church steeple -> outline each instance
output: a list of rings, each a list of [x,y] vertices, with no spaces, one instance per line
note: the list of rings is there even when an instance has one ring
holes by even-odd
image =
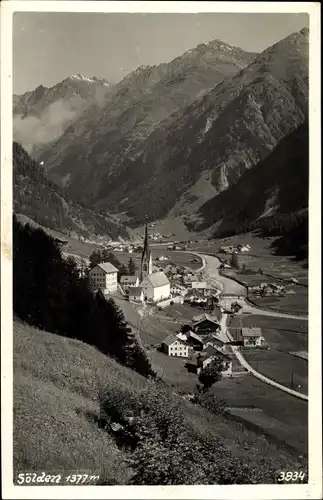
[[[146,217],[145,232],[144,245],[142,254],[141,263],[141,267],[140,280],[141,280],[148,274],[152,274],[152,257],[148,241],[148,224],[147,219]]]

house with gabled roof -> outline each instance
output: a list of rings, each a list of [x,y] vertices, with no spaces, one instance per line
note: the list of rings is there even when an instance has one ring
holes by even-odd
[[[257,327],[242,327],[241,332],[243,340],[243,345],[246,347],[265,347],[268,345],[267,344],[264,337],[263,337],[261,328]]]
[[[175,334],[170,334],[165,338],[161,344],[162,346],[162,350],[169,356],[174,356],[188,358],[189,356],[189,347],[187,343],[174,335]]]
[[[139,278],[138,276],[134,276],[123,275],[120,279],[120,284],[125,292],[128,292],[130,287],[138,287],[139,285]]]
[[[165,273],[161,271],[147,274],[141,282],[140,285],[144,292],[145,300],[156,303],[156,302],[170,298],[170,283]]]
[[[213,362],[217,362],[221,364],[222,369],[221,373],[223,377],[230,376],[232,375],[232,361],[231,356],[225,354],[214,347],[209,345],[197,356],[197,374],[198,374],[209,365]]]
[[[140,287],[130,287],[129,290],[129,301],[144,303],[144,293],[142,288]]]
[[[117,277],[118,269],[114,265],[109,262],[106,262],[98,264],[89,271],[89,281],[90,287],[94,290],[102,290],[104,294],[111,293],[117,291]]]
[[[187,331],[176,334],[177,337],[185,342],[192,348],[195,350],[199,350],[199,351],[203,349],[204,343],[202,339],[196,334],[191,330],[187,330]]]
[[[221,316],[217,315],[209,314],[205,313],[199,316],[193,317],[193,331],[199,335],[208,335],[217,332],[220,328],[220,322]]]

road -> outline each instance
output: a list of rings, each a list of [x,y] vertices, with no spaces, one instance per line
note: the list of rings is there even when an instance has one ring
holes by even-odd
[[[232,297],[232,301],[236,301],[238,297],[240,302],[243,306],[243,311],[258,315],[263,314],[269,316],[298,319],[307,319],[307,318],[291,315],[262,310],[257,308],[254,308],[245,302],[244,296],[246,292],[245,287],[234,281],[220,275],[219,272],[220,262],[218,258],[212,256],[202,255],[201,256],[206,262],[205,270],[205,274],[209,280],[213,280],[221,285],[223,293],[230,294]],[[294,396],[300,399],[308,400],[308,396],[293,390],[287,387],[282,385],[258,372],[248,363],[241,352],[238,347],[232,346],[232,350],[240,363],[248,372],[253,374],[257,378],[268,384]],[[229,332],[227,328],[227,314],[223,314],[221,320],[221,334],[230,341],[234,340]]]
[[[129,302],[127,298],[123,297],[121,294],[117,292],[111,296],[115,302],[118,307],[122,310],[129,327],[131,327],[132,331],[136,336],[139,343],[141,347],[145,350],[140,334],[141,321],[142,317],[140,313],[143,313],[145,305],[141,306],[136,306]]]
[[[270,385],[280,390],[298,398],[304,400],[308,401],[308,396],[276,382],[260,373],[251,366],[244,357],[239,348],[235,346],[230,346],[233,352],[240,363],[248,372],[253,374],[257,378]],[[228,315],[223,313],[221,320],[221,331],[223,336],[226,336],[227,340],[232,341],[234,340],[227,328],[226,324]]]
[[[221,288],[222,292],[228,296],[226,300],[239,301],[243,306],[243,311],[258,315],[262,315],[285,318],[289,318],[301,320],[307,320],[307,318],[299,316],[271,311],[264,310],[251,306],[245,301],[246,293],[246,288],[230,278],[224,277],[219,274],[220,261],[217,257],[205,255],[197,254],[202,260],[202,264],[203,271],[207,280],[217,286],[217,288]],[[144,348],[140,335],[141,319],[144,312],[145,305],[139,308],[136,307],[118,292],[113,297],[116,303],[122,310],[125,316],[126,321],[136,335],[140,345]],[[232,350],[241,365],[245,368],[257,378],[268,384],[280,390],[290,394],[300,399],[308,400],[308,396],[293,390],[280,384],[258,372],[247,362],[240,350],[236,347],[232,345]],[[227,328],[227,314],[223,314],[221,320],[221,331],[223,336],[229,340],[233,340]]]
[[[238,298],[243,308],[243,312],[248,313],[281,318],[292,319],[307,321],[309,319],[305,316],[302,316],[267,310],[251,306],[245,299],[247,292],[246,287],[227,277],[224,277],[219,274],[219,270],[221,263],[216,256],[200,255],[201,258],[205,260],[206,264],[204,272],[207,278],[210,283],[217,283],[222,290],[222,293],[227,295],[225,300],[235,302]]]

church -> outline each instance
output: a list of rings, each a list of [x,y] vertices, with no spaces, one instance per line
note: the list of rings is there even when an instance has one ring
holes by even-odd
[[[155,303],[170,298],[170,283],[165,273],[161,271],[153,272],[152,256],[148,240],[148,225],[146,222],[144,244],[141,261],[140,278],[140,286],[143,291],[145,300]]]

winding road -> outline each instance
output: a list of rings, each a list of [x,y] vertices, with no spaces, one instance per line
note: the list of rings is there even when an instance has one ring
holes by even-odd
[[[292,319],[307,321],[309,319],[305,316],[294,315],[289,313],[282,313],[252,306],[251,304],[246,301],[247,293],[246,287],[227,277],[222,276],[219,274],[219,270],[221,263],[219,259],[215,256],[203,255],[198,254],[205,262],[204,272],[207,280],[212,284],[216,285],[222,289],[222,293],[227,296],[225,300],[234,302],[238,299],[242,306],[244,312],[254,314],[281,318]]]
[[[229,278],[219,275],[220,260],[216,257],[205,255],[199,255],[205,263],[204,272],[206,279],[212,284],[216,285],[222,289],[222,292],[228,296],[226,300],[236,301],[238,299],[243,307],[243,311],[258,315],[262,315],[301,320],[307,320],[307,318],[302,316],[298,316],[290,314],[280,313],[273,311],[263,310],[259,308],[253,307],[245,301],[246,293],[246,289],[244,286]],[[233,352],[240,363],[248,372],[253,374],[257,378],[270,385],[280,390],[296,397],[300,399],[308,401],[308,396],[278,383],[255,370],[247,361],[244,357],[239,348],[235,346],[231,346]],[[227,314],[223,314],[221,321],[221,329],[223,334],[231,342],[233,339],[227,327]]]

